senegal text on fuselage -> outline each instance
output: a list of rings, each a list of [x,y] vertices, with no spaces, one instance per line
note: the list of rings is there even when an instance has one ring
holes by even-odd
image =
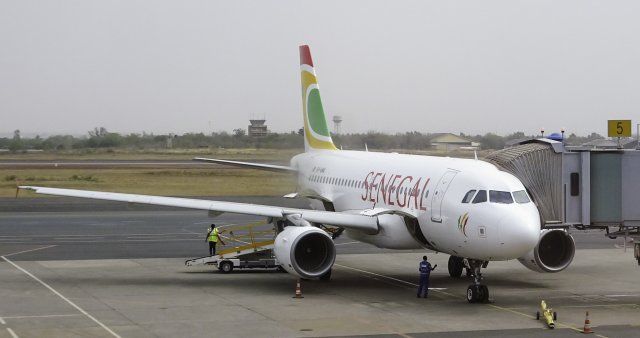
[[[426,200],[429,194],[427,188],[430,178],[424,177],[415,178],[409,175],[405,176],[398,174],[377,172],[371,171],[366,176],[364,182],[364,191],[361,197],[363,201],[368,201],[376,203],[383,203],[389,206],[395,206],[413,208],[421,210],[426,210]]]

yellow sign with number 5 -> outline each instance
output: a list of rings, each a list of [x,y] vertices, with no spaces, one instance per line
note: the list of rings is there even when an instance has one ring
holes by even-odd
[[[631,120],[608,120],[608,137],[631,137]]]

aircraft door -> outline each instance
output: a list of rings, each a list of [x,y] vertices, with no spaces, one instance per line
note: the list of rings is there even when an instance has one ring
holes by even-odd
[[[437,185],[433,194],[431,205],[431,220],[435,222],[442,222],[442,204],[444,196],[451,182],[455,176],[459,172],[451,169],[448,169],[443,175],[440,179]]]

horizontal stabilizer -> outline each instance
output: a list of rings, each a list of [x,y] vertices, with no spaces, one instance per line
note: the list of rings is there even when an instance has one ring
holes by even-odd
[[[268,164],[256,163],[236,161],[216,159],[204,158],[194,158],[193,161],[213,163],[233,166],[263,170],[275,172],[285,172],[294,173],[298,171],[294,168],[289,166],[284,166]]]

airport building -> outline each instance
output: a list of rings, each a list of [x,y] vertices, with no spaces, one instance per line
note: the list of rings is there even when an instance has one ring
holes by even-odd
[[[248,136],[253,137],[262,137],[267,136],[269,132],[268,129],[267,125],[265,124],[266,120],[264,119],[254,119],[250,120],[250,125],[248,125]]]
[[[433,149],[438,150],[449,151],[459,149],[477,149],[479,145],[472,141],[460,136],[450,133],[439,133],[437,134],[433,134],[430,139],[430,144]]]

